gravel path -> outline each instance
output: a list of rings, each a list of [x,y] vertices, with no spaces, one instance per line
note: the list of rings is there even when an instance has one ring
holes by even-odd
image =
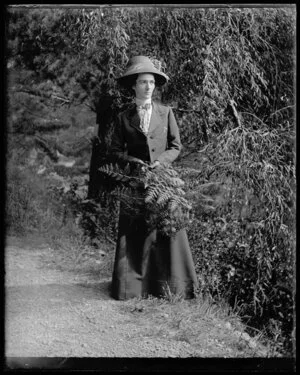
[[[186,357],[198,355],[186,341],[170,341],[168,337],[152,337],[153,324],[152,319],[137,323],[136,310],[126,309],[126,302],[116,301],[110,298],[108,289],[110,280],[106,279],[97,281],[91,279],[87,276],[58,270],[51,268],[51,259],[54,255],[52,250],[42,245],[37,244],[34,248],[20,244],[10,244],[6,247],[5,268],[6,303],[5,310],[6,321],[5,328],[6,332],[5,349],[6,357],[144,357]]]
[[[165,302],[158,304],[136,300],[116,301],[110,298],[109,293],[110,279],[101,279],[100,273],[89,274],[76,271],[71,272],[62,270],[57,267],[57,254],[40,240],[23,240],[12,238],[7,241],[5,252],[5,358],[26,358],[32,357],[95,358],[110,359],[117,358],[162,358],[206,358],[210,357],[227,358],[259,356],[266,356],[267,352],[246,334],[238,331],[229,323],[212,313],[208,314],[202,311],[203,306],[187,302],[175,305]]]

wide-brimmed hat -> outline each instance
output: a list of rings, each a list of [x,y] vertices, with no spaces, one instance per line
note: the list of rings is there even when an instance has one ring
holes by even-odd
[[[117,78],[118,83],[124,87],[130,88],[133,83],[132,76],[134,75],[146,73],[150,73],[155,75],[156,86],[161,86],[165,84],[169,79],[167,75],[155,67],[152,61],[148,57],[144,56],[135,56],[130,59],[123,75]]]

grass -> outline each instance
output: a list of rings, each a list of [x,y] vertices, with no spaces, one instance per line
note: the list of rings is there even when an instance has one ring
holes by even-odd
[[[77,226],[73,224],[63,228],[63,230],[58,233],[52,233],[52,235],[47,236],[47,240],[50,246],[55,250],[57,256],[56,266],[62,270],[73,271],[80,273],[87,273],[98,278],[104,278],[110,276],[112,271],[114,252],[112,245],[104,241],[99,241],[98,246],[91,246],[90,243],[89,238],[84,235]]]
[[[124,302],[123,307],[124,312],[133,314],[136,325],[142,326],[146,336],[159,340],[165,340],[170,343],[179,341],[187,343],[194,351],[194,355],[200,357],[216,357],[223,356],[230,358],[268,357],[278,355],[265,340],[261,333],[251,338],[245,331],[245,328],[240,319],[224,302],[219,304],[213,302],[209,299],[199,295],[193,300],[185,300],[168,296],[162,299],[154,298],[141,299],[137,298],[130,300]]]

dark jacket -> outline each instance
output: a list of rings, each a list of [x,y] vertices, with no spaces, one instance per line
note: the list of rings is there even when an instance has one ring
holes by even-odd
[[[148,134],[146,136],[139,127],[140,121],[136,109],[134,105],[118,115],[115,132],[111,147],[112,153],[125,161],[136,158],[146,161],[154,162],[156,159],[162,163],[172,163],[178,156],[182,148],[178,127],[172,109],[169,107],[153,102],[152,112]]]
[[[183,228],[173,238],[164,236],[155,229],[149,232],[145,218],[140,216],[134,217],[129,217],[125,207],[121,205],[120,212],[119,224],[111,291],[112,297],[119,300],[137,297],[146,297],[150,295],[159,297],[165,295],[168,289],[172,293],[180,294],[185,298],[192,298],[197,287],[197,278],[186,232]],[[139,126],[140,121],[135,106],[119,114],[111,147],[112,154],[116,155],[117,159],[126,162],[135,158],[150,162],[157,160],[163,163],[171,163],[176,159],[182,148],[176,121],[171,108],[153,102],[149,131],[147,136],[142,132]]]

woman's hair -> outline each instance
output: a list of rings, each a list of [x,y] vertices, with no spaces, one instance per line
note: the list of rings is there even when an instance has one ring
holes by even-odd
[[[134,74],[132,75],[131,75],[123,79],[122,85],[131,92],[135,92],[134,91],[132,88],[133,84],[134,86],[138,77],[138,74]]]
[[[139,74],[134,74],[127,77],[124,77],[122,83],[123,87],[127,89],[130,93],[134,93],[134,91],[132,88],[133,85],[135,85]],[[163,78],[158,75],[154,73],[150,73],[148,74],[153,74],[155,78],[155,85],[156,87],[161,86],[165,83]],[[144,73],[139,73],[142,74]]]

